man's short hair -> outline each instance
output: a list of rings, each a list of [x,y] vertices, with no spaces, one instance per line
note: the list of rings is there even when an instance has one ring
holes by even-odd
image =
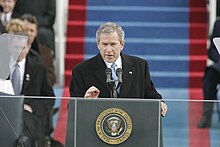
[[[24,15],[20,16],[20,19],[24,21],[26,20],[27,21],[30,23],[35,24],[38,26],[38,22],[36,17],[34,15],[28,14],[22,14]]]
[[[121,26],[113,22],[107,22],[103,24],[99,27],[99,28],[96,33],[96,40],[98,45],[100,41],[100,35],[103,34],[107,34],[115,32],[118,34],[120,43],[124,42],[124,38],[125,34],[124,31]]]

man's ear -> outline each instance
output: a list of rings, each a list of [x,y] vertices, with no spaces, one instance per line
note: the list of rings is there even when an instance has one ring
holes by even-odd
[[[125,41],[121,42],[121,50],[123,50],[125,42],[123,42]]]
[[[97,42],[97,46],[98,50],[100,50],[99,45]]]

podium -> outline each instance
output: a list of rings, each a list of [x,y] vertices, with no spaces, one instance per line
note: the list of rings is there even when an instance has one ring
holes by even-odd
[[[16,147],[18,140],[23,131],[23,98],[17,98],[10,95],[6,94],[0,92],[0,131],[1,129],[0,138],[0,143],[2,147]]]
[[[120,147],[159,147],[163,146],[162,135],[161,113],[160,100],[134,99],[112,99],[106,98],[102,99],[100,98],[96,99],[74,98],[70,99],[68,107],[68,117],[66,135],[66,140],[65,147],[111,147],[115,146]]]

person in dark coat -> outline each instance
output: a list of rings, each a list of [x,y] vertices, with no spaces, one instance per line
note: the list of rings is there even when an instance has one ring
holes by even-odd
[[[157,92],[152,81],[151,81],[148,64],[146,60],[137,57],[126,55],[120,52],[124,49],[124,32],[122,27],[112,22],[108,22],[100,26],[96,34],[97,44],[100,53],[94,57],[75,66],[72,71],[72,77],[69,89],[71,97],[99,98],[108,98],[112,97],[111,91],[113,91],[106,82],[106,74],[105,72],[106,68],[111,68],[112,64],[115,63],[117,68],[122,68],[123,71],[122,76],[122,81],[124,81],[117,90],[117,94],[118,98],[129,98],[152,99],[162,99],[161,95]],[[161,104],[162,110],[162,115],[165,116],[167,109],[166,105],[162,100]]]
[[[28,31],[29,39],[28,43],[30,48],[29,55],[34,57],[45,66],[48,71],[48,75],[51,86],[55,86],[54,85],[56,81],[56,78],[54,65],[53,60],[53,55],[51,54],[51,50],[47,47],[46,46],[39,43],[38,42],[36,38],[37,38],[38,27],[38,23],[36,17],[30,14],[23,14],[19,19],[23,20],[25,23],[27,27]],[[39,57],[36,57],[37,56]]]
[[[1,0],[0,3],[0,4],[2,8],[2,12],[0,18],[0,31],[1,33],[5,33],[5,28],[8,22],[10,22],[12,18],[16,17],[16,15],[14,15],[14,9],[16,4],[16,0]]]
[[[204,86],[203,88],[204,100],[216,100],[217,98],[217,85],[220,84],[220,56],[213,41],[213,38],[218,37],[220,37],[220,20],[216,20],[211,37],[210,38],[210,46],[208,50],[208,56],[214,63],[206,68],[205,71],[204,79],[203,80]],[[204,102],[203,108],[203,112],[202,116],[198,125],[199,128],[207,128],[211,127],[212,114],[213,108],[213,102]]]
[[[167,110],[167,106],[162,99],[162,97],[157,91],[150,77],[149,68],[147,61],[143,59],[134,56],[130,56],[122,53],[125,44],[124,39],[124,32],[121,26],[115,23],[111,22],[107,22],[100,26],[96,33],[96,40],[99,53],[95,56],[75,66],[72,70],[72,77],[69,89],[71,97],[98,98],[115,98],[148,99],[157,99],[161,100],[161,115],[165,117]],[[121,75],[117,75],[113,76],[115,71],[120,71]],[[160,146],[163,146],[162,140],[162,130],[161,132],[161,142]],[[106,72],[110,72],[111,70],[112,75],[106,75]]]

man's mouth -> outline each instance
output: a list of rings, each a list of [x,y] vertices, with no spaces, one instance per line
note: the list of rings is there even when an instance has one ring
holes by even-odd
[[[108,57],[113,57],[113,55],[105,55]]]

